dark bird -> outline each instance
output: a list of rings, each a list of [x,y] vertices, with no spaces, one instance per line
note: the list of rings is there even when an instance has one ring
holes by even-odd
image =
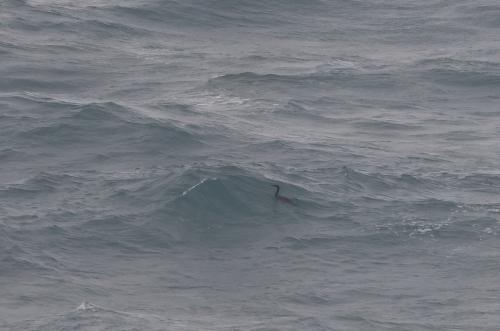
[[[296,203],[291,199],[287,197],[279,195],[280,190],[280,186],[276,184],[272,184],[272,186],[276,187],[276,191],[274,197],[275,195],[275,199],[281,202],[290,204],[292,205],[296,205]]]

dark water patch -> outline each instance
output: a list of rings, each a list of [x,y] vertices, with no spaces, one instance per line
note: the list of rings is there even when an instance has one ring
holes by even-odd
[[[181,146],[187,143],[191,143],[192,147],[202,143],[196,139],[196,133],[182,129],[170,123],[140,116],[135,112],[113,103],[106,103],[104,104],[90,104],[77,108],[75,113],[70,118],[70,122],[77,124],[82,127],[88,121],[92,122],[91,129],[103,129],[102,134],[110,133],[118,136],[123,134],[125,140],[131,140],[137,143],[158,145],[168,143]],[[126,135],[132,136],[128,139]]]
[[[433,323],[401,321],[391,318],[383,319],[385,318],[364,318],[362,312],[354,313],[336,314],[335,317],[341,324],[346,325],[346,330],[352,329],[365,331],[373,330],[396,331],[412,331],[416,330],[423,331],[439,331],[445,329],[453,330],[454,329],[460,330],[460,328],[456,328],[457,324],[453,323],[448,324],[442,323]]]
[[[83,62],[76,63],[77,60],[69,61],[61,60],[56,64],[53,62],[42,60],[37,60],[36,56],[43,58],[59,58],[58,51],[46,46],[33,57],[33,51],[26,55],[29,64],[18,63],[23,61],[16,60],[15,63],[6,64],[2,69],[4,79],[0,82],[0,86],[5,86],[4,91],[14,94],[24,90],[25,94],[20,97],[30,98],[36,100],[43,101],[43,97],[34,96],[36,92],[37,95],[50,94],[60,94],[60,91],[84,92],[92,89],[109,79],[112,74],[103,69],[99,70]],[[73,53],[79,53],[79,49],[75,48]],[[85,56],[79,54],[77,56]]]
[[[49,79],[33,78],[21,78],[5,76],[0,82],[0,88],[5,91],[12,91],[16,92],[20,90],[29,91],[59,91],[63,89],[68,91],[71,90],[80,90],[91,85],[91,81],[81,81],[83,80],[76,81],[68,78],[56,80]]]
[[[122,23],[101,21],[97,20],[86,20],[75,23],[67,24],[61,27],[59,26],[51,26],[50,28],[55,31],[63,31],[67,29],[74,32],[85,31],[86,34],[92,34],[92,38],[97,38],[117,40],[125,40],[127,41],[131,38],[138,38],[150,36],[151,32],[146,29]]]
[[[44,331],[85,330],[94,329],[97,325],[99,328],[103,327],[107,330],[115,330],[122,329],[125,324],[127,330],[141,330],[145,328],[151,330],[162,330],[159,326],[167,323],[176,328],[182,327],[182,325],[171,321],[170,319],[166,320],[154,315],[138,313],[118,311],[92,304],[93,303],[85,302],[74,302],[74,308],[67,308],[62,312],[53,316],[42,318],[38,320],[28,320],[9,325],[10,330],[17,331],[23,330],[30,331]]]
[[[201,140],[197,139],[197,134],[178,127],[168,122],[156,120],[140,116],[130,110],[113,103],[106,103],[102,104],[88,104],[66,110],[67,115],[56,119],[47,125],[33,128],[20,133],[18,137],[34,145],[67,146],[84,144],[90,146],[97,143],[102,147],[110,147],[114,145],[142,147],[146,151],[161,148],[172,150],[189,146],[193,148],[201,146]]]
[[[449,69],[451,70],[456,69],[465,69],[481,71],[496,71],[500,70],[500,63],[491,61],[469,60],[471,59],[463,60],[450,57],[439,57],[437,58],[431,58],[420,60],[415,63],[415,68],[428,69],[436,68]]]
[[[166,102],[168,103],[161,103],[153,106],[154,109],[157,109],[161,111],[169,113],[190,114],[198,114],[198,113],[192,105],[186,104],[174,103],[170,103]]]
[[[35,144],[43,144],[41,145],[49,144],[53,146],[56,145],[70,145],[78,143],[90,143],[93,141],[93,137],[88,136],[84,130],[78,126],[66,124],[55,124],[50,126],[40,127],[23,132],[19,136],[25,140],[31,141]]]
[[[17,45],[16,44],[4,41],[0,41],[0,53],[4,55],[5,56],[15,56],[16,52],[22,49],[22,47],[20,47]]]
[[[208,87],[215,89],[223,89],[231,91],[235,91],[242,90],[245,94],[257,92],[265,94],[266,91],[272,90],[276,92],[280,92],[289,91],[289,89],[308,89],[317,90],[337,88],[360,88],[377,90],[387,88],[396,87],[401,88],[404,83],[398,80],[398,78],[388,73],[366,73],[348,69],[338,70],[331,72],[323,72],[308,74],[287,75],[279,74],[261,74],[250,72],[223,75],[209,80]]]
[[[372,231],[367,229],[363,230],[361,227],[353,232],[333,235],[318,235],[316,236],[310,235],[299,237],[286,237],[282,239],[282,244],[287,248],[295,250],[308,250],[313,251],[334,249],[340,252],[347,250],[351,244],[355,244],[359,247],[371,247],[371,249],[383,249],[386,247],[397,246],[408,240],[408,238],[401,236],[398,232],[391,229],[387,232],[387,228],[380,228]]]
[[[470,186],[474,186],[495,187],[500,189],[500,174],[488,174],[476,173],[478,174],[473,174],[462,177],[459,177],[461,181],[463,181],[467,186],[472,185]]]
[[[500,175],[493,173],[472,173],[467,175],[461,174],[441,173],[435,176],[446,185],[452,188],[460,190],[467,191],[490,193],[498,194],[500,191]]]
[[[317,109],[317,106],[310,106],[305,103],[301,102],[297,100],[292,100],[283,105],[273,112],[273,114],[301,121],[308,120],[315,123],[317,125],[318,123],[325,124],[340,124],[344,120],[335,118],[328,117],[328,113]]]
[[[460,87],[494,87],[500,85],[500,64],[496,62],[477,61],[467,60],[459,60],[452,58],[437,58],[433,59],[422,60],[416,63],[415,67],[419,70],[420,76],[424,79],[445,85]]]
[[[342,183],[338,188],[341,189],[345,192],[359,192],[364,190],[367,184],[371,186],[378,190],[383,188],[388,189],[390,186],[380,179],[375,176],[367,175],[345,166],[344,165],[341,169],[337,169],[338,176]]]
[[[40,173],[13,183],[5,184],[0,186],[0,195],[5,202],[12,201],[18,201],[35,199],[40,202],[40,198],[46,201],[54,198],[54,194],[65,192],[65,194],[71,194],[77,191],[82,183],[81,179],[70,175],[50,173]],[[17,206],[22,210],[29,207],[27,206]]]
[[[47,272],[52,270],[52,268],[46,267],[41,263],[36,261],[28,255],[24,257],[9,256],[1,257],[0,259],[0,263],[2,266],[2,270],[0,270],[0,275],[7,276],[15,275],[15,274],[19,275],[20,272]]]
[[[149,36],[151,31],[143,27],[138,26],[124,20],[122,22],[116,21],[111,17],[91,15],[87,14],[88,10],[83,9],[74,16],[67,11],[61,12],[53,10],[49,11],[37,9],[33,15],[22,18],[19,17],[9,24],[17,29],[15,30],[41,33],[63,35],[67,37],[74,35],[81,37],[85,37],[94,40],[98,39],[101,40],[111,39],[115,41],[120,40],[125,40],[128,38],[139,38]]]
[[[475,87],[496,87],[500,86],[500,75],[493,73],[454,70],[434,69],[422,74],[423,78],[440,84],[453,86],[474,88]]]
[[[96,123],[102,121],[114,121],[118,122],[123,121],[129,118],[134,119],[133,113],[129,110],[115,103],[111,102],[104,103],[94,103],[73,107],[72,112],[70,118],[77,121],[81,120],[86,121],[96,121]],[[136,119],[139,119],[138,115]]]
[[[490,28],[496,28],[500,27],[500,6],[497,4],[476,4],[472,5],[468,4],[464,4],[462,5],[458,5],[454,8],[459,17],[455,18],[461,22],[466,21],[472,22],[475,26]]]
[[[37,65],[30,66],[14,64],[3,68],[3,70],[5,77],[11,77],[14,79],[29,79],[36,77],[49,81],[60,82],[67,82],[71,79],[80,81],[83,83],[94,80],[95,82],[95,77],[103,73],[83,64],[77,64],[59,63],[55,65],[53,64],[46,64],[46,65],[38,63]],[[33,96],[32,99],[36,99]],[[44,99],[39,97],[38,99]]]
[[[299,294],[295,294],[285,297],[280,300],[284,303],[289,303],[307,306],[307,307],[322,306],[329,306],[339,302],[338,301],[325,294],[315,293],[303,293]]]
[[[175,172],[164,174],[152,175],[142,178],[107,179],[104,182],[105,187],[112,191],[112,197],[118,202],[124,201],[128,204],[145,207],[151,206],[162,205],[167,201],[174,199],[182,190],[182,186],[186,184],[180,178],[176,176]]]
[[[63,113],[70,108],[77,106],[76,103],[52,98],[41,95],[33,94],[26,94],[20,95],[16,94],[10,95],[9,94],[0,96],[0,101],[4,107],[11,111],[13,115],[21,113],[32,116],[39,119],[45,118],[50,115],[56,114],[58,115]]]
[[[9,184],[4,186],[5,187],[0,188],[0,194],[6,199],[13,197],[33,197],[39,194],[46,194],[54,191],[57,184],[56,178],[51,178],[51,176],[46,176],[42,175],[37,177],[32,178],[20,183]]]
[[[444,135],[446,140],[457,141],[480,141],[482,140],[487,141],[492,139],[483,133],[475,131],[451,131]]]
[[[64,185],[68,186],[72,186],[81,184],[81,179],[70,175],[65,174],[45,173],[41,173],[24,182],[23,185],[35,189],[42,191],[54,191],[58,187]]]
[[[32,158],[32,156],[27,153],[24,152],[16,149],[10,148],[7,148],[0,150],[0,161],[5,162],[13,162],[26,161]]]
[[[4,199],[15,199],[36,198],[36,196],[40,194],[40,191],[31,189],[29,188],[20,187],[15,185],[8,185],[10,186],[5,186],[1,188],[0,189],[0,196]]]
[[[175,200],[174,205],[175,210],[189,215],[189,219],[232,219],[236,220],[244,216],[255,216],[262,214],[263,210],[259,203],[261,199],[256,193],[261,196],[262,189],[256,190],[256,181],[249,178],[224,176],[224,178],[219,178],[215,177],[203,179],[198,183],[184,191],[182,195]],[[273,196],[270,189],[269,199]]]
[[[444,240],[459,241],[462,243],[469,241],[479,241],[489,236],[496,236],[499,230],[498,220],[490,217],[484,217],[480,218],[464,218],[456,219],[452,218],[445,220],[414,220],[410,222],[405,222],[398,226],[392,225],[390,230],[416,238],[421,237],[430,237],[439,240]]]
[[[471,116],[472,115],[485,118],[489,118],[500,117],[500,112],[496,111],[497,110],[493,110],[491,111],[477,111],[471,112]]]
[[[441,184],[429,178],[419,177],[408,174],[394,175],[390,174],[372,173],[364,173],[348,167],[344,166],[341,168],[337,169],[336,182],[336,187],[347,193],[369,193],[376,197],[380,197],[384,196],[388,198],[391,196],[395,198],[403,196],[417,196],[422,193],[433,190]]]
[[[287,245],[285,246],[292,249],[321,248],[328,248],[332,247],[335,243],[335,237],[323,237],[303,238],[287,237],[282,240]]]
[[[93,242],[92,249],[104,249],[111,247],[118,250],[123,253],[132,254],[153,253],[160,249],[166,249],[170,248],[173,242],[173,238],[165,229],[157,228],[152,228],[144,225],[144,220],[138,215],[127,215],[113,215],[106,217],[95,218],[81,223],[68,229],[70,233],[71,246],[75,247],[88,241]]]
[[[183,223],[196,231],[209,227],[242,226],[249,224],[261,225],[274,221],[273,213],[283,214],[277,220],[288,214],[292,218],[302,213],[306,213],[311,207],[311,203],[306,200],[308,192],[298,187],[281,183],[281,187],[286,194],[295,199],[297,206],[289,205],[281,203],[274,198],[275,188],[270,185],[275,181],[268,180],[260,175],[235,167],[209,167],[191,169],[175,178],[169,179],[164,183],[160,183],[141,193],[152,194],[151,198],[156,208],[152,216],[156,223]],[[163,205],[157,205],[161,201],[161,197],[165,197]],[[175,193],[173,199],[171,193]]]
[[[284,158],[291,155],[298,150],[297,149],[294,143],[280,139],[271,139],[273,140],[262,141],[264,142],[250,143],[244,147],[251,153],[255,153],[252,155],[268,155],[277,159]]]
[[[414,201],[407,205],[411,210],[416,210],[434,212],[453,212],[459,209],[460,205],[453,201],[432,198],[425,199]],[[400,202],[396,202],[397,204]]]
[[[419,162],[438,163],[445,163],[450,162],[452,161],[447,160],[441,156],[425,153],[424,154],[417,156],[410,156],[406,158],[411,162]]]
[[[25,232],[21,233],[18,229],[16,234],[15,231],[2,231],[2,249],[0,253],[0,264],[3,266],[0,269],[0,274],[7,275],[19,274],[21,272],[37,272],[44,273],[55,270],[60,266],[60,262],[48,252],[40,251],[32,241],[26,242]]]
[[[353,127],[367,130],[380,131],[384,135],[386,130],[404,131],[420,129],[420,126],[401,123],[398,123],[393,121],[383,120],[363,120],[357,121],[351,124]]]
[[[322,2],[316,1],[306,5],[299,2],[293,4],[277,1],[258,4],[247,1],[199,1],[177,2],[169,1],[167,5],[163,2],[129,6],[114,6],[96,9],[109,15],[122,19],[124,18],[137,24],[149,25],[153,24],[170,25],[195,28],[204,28],[251,27],[255,28],[289,24],[294,22],[289,15],[298,16],[306,11],[310,11],[313,6],[322,6]]]

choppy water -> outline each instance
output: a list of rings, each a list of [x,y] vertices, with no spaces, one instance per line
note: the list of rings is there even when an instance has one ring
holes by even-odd
[[[500,169],[500,5],[497,0],[281,0],[259,1],[235,0],[0,0],[0,330],[497,330],[500,323]],[[275,202],[273,183],[281,184],[283,194],[297,200],[297,207]]]

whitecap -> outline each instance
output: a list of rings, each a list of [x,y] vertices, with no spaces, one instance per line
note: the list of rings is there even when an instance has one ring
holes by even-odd
[[[184,196],[191,191],[200,185],[209,180],[217,180],[217,178],[213,177],[215,178],[205,178],[198,183],[192,186],[186,190],[182,193],[182,196]]]

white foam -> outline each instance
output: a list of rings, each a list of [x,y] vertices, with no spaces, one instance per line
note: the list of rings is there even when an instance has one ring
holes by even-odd
[[[189,188],[182,193],[182,196],[184,196],[191,191],[208,180],[215,180],[218,178],[205,178],[198,183]]]
[[[75,309],[78,311],[97,311],[98,309],[99,308],[95,305],[85,301],[84,301]]]

